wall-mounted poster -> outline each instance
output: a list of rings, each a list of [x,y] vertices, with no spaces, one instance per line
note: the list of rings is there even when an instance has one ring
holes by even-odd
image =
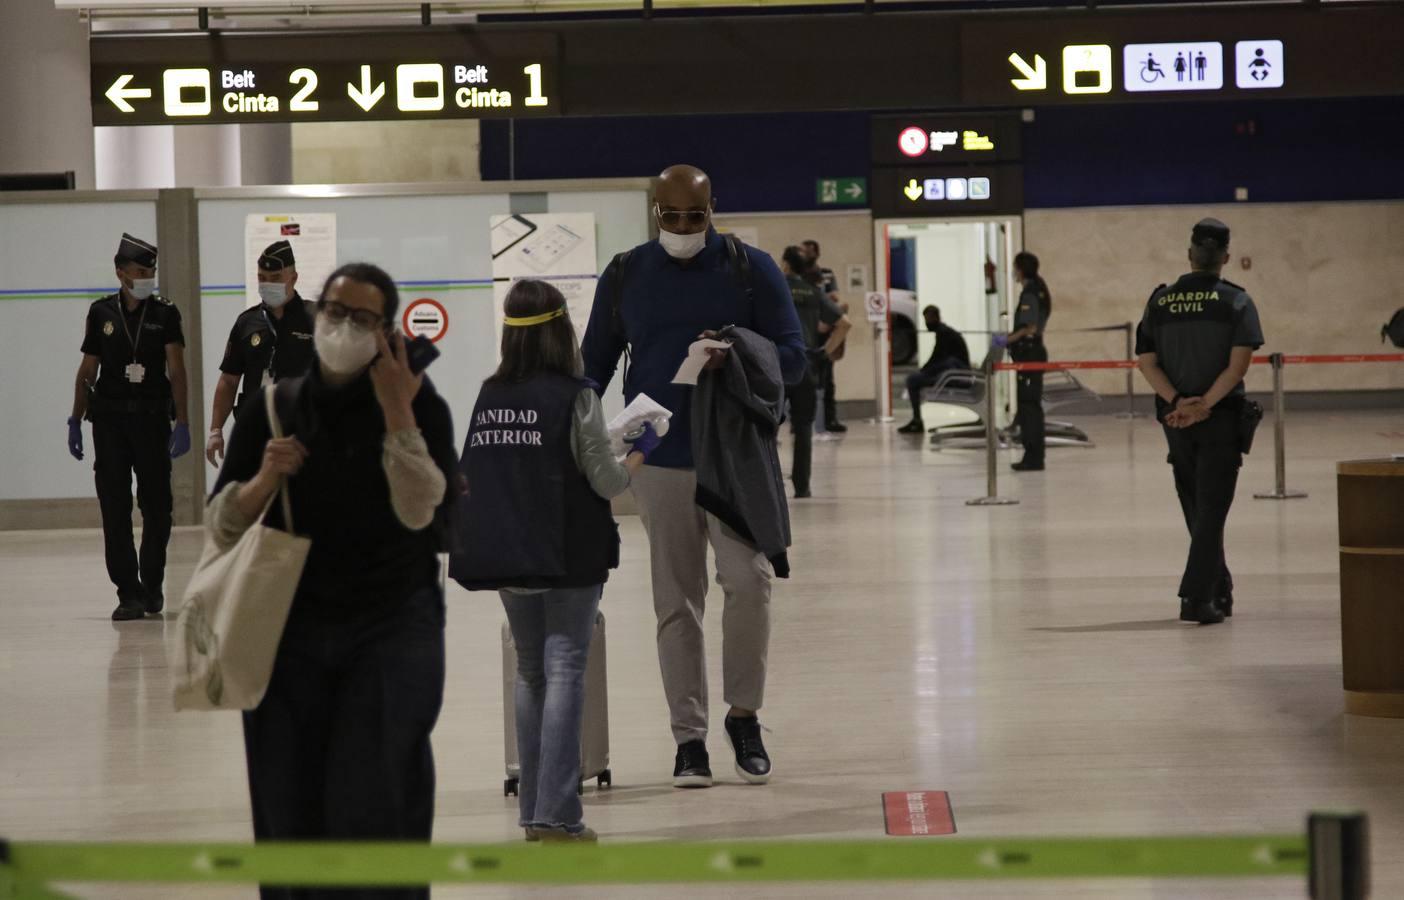
[[[494,216],[491,222],[491,246],[496,309],[500,311],[513,282],[523,279],[538,279],[551,283],[564,295],[578,336],[582,339],[587,325],[598,277],[596,252],[595,219],[593,213],[532,213]],[[495,317],[501,331],[501,313]]]

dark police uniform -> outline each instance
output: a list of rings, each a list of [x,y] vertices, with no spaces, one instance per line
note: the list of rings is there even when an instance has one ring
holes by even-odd
[[[169,301],[152,294],[133,311],[126,310],[120,292],[95,301],[88,310],[82,353],[100,357],[99,376],[89,395],[87,416],[93,427],[95,483],[103,522],[106,566],[122,605],[152,608],[162,593],[173,506],[170,450],[173,397],[165,363],[168,344],[184,345],[180,313]],[[118,257],[149,267],[156,266],[156,248],[125,236]],[[135,471],[137,502],[144,519],[139,557],[134,545],[131,482]]]
[[[1191,273],[1151,294],[1137,332],[1137,354],[1155,353],[1160,367],[1182,397],[1204,396],[1228,365],[1233,347],[1259,348],[1264,341],[1257,309],[1244,289],[1211,273]],[[1223,542],[1224,525],[1232,503],[1242,459],[1240,425],[1246,396],[1242,381],[1212,411],[1208,419],[1184,429],[1164,427],[1177,491],[1192,541],[1179,592],[1181,598],[1193,604],[1231,599],[1232,579],[1226,563]],[[1228,228],[1215,222],[1209,230],[1217,236],[1221,228],[1222,248],[1228,247]],[[1171,407],[1157,396],[1157,417],[1163,422]],[[1194,232],[1200,236],[1204,222]]]
[[[283,379],[304,374],[312,363],[315,305],[295,293],[283,307],[281,317],[263,303],[246,310],[237,317],[229,336],[220,368],[222,373],[241,377],[242,382],[235,408],[236,412],[247,398],[256,396],[265,380],[275,383]],[[269,245],[258,258],[257,267],[261,272],[276,273],[295,267],[295,257],[290,242],[282,240]]]
[[[1022,466],[1043,467],[1045,460],[1045,418],[1042,402],[1044,373],[1040,371],[1019,371],[1016,380],[1016,420],[1024,450]],[[1048,354],[1043,338],[1048,318],[1048,305],[1047,286],[1039,276],[1025,280],[1014,318],[1014,331],[1030,325],[1036,328],[1035,334],[1011,344],[1009,348],[1011,358],[1017,362],[1048,362]]]
[[[795,384],[786,387],[794,445],[792,479],[797,495],[803,496],[809,493],[812,458],[813,427],[817,411],[817,395],[826,367],[831,361],[823,350],[828,338],[820,332],[820,323],[832,326],[841,320],[843,313],[822,288],[799,276],[789,275],[787,279],[810,361],[803,378]]]
[[[459,546],[450,559],[450,575],[469,590],[513,588],[551,589],[588,587],[604,583],[619,561],[619,539],[609,503],[595,493],[574,459],[571,439],[576,399],[587,384],[561,375],[544,373],[522,383],[488,381],[482,388],[474,410],[460,464],[460,472],[467,478],[469,494],[459,500],[456,534]]]
[[[240,409],[247,398],[260,396],[259,389],[262,384],[304,374],[310,366],[313,358],[313,336],[315,304],[295,293],[283,308],[283,316],[277,317],[263,304],[247,309],[237,317],[230,333],[220,367],[222,373],[239,376],[242,380],[235,410]]]

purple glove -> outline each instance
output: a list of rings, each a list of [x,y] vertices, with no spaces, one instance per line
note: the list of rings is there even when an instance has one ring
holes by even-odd
[[[181,457],[191,449],[191,438],[188,424],[182,423],[177,423],[172,432],[168,447],[170,458],[175,459]]]
[[[1002,348],[1006,348],[1009,343],[1009,339],[1008,335],[1002,334],[997,334],[992,337],[992,342],[995,347]]]
[[[75,417],[71,417],[67,419],[68,431],[68,448],[71,455],[78,460],[82,460],[84,456],[81,420]]]
[[[641,453],[646,459],[660,445],[661,439],[657,434],[651,423],[646,422],[638,436],[631,439],[626,439],[631,451]]]

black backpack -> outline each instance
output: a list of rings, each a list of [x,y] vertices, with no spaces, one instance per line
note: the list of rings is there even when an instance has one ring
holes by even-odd
[[[613,288],[611,301],[613,334],[625,347],[624,376],[626,380],[631,355],[623,323],[622,311],[624,280],[628,264],[635,250],[629,250],[615,255],[606,271],[613,270]],[[751,264],[744,244],[732,234],[722,234],[734,280],[745,295],[748,306],[753,305],[754,291]]]
[[[1395,312],[1390,320],[1381,330],[1381,339],[1383,343],[1387,338],[1395,347],[1404,348],[1404,307]]]

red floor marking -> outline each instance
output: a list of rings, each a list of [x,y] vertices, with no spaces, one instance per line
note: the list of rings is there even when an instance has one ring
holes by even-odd
[[[949,793],[942,791],[921,792],[887,792],[882,795],[887,835],[914,836],[947,835],[957,833]]]

